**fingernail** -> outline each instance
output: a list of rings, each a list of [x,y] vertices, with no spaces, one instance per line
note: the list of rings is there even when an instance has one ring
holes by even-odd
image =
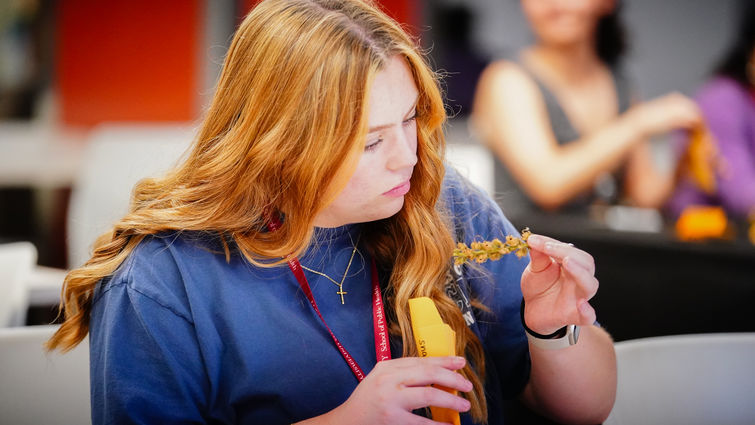
[[[561,263],[563,267],[570,271],[574,271],[573,268],[572,260],[568,257],[565,257],[562,261]]]
[[[458,365],[461,367],[462,367],[466,364],[466,360],[464,357],[458,356],[454,356],[456,357],[453,357],[454,364]]]
[[[536,247],[542,245],[543,240],[540,236],[536,235],[531,235],[527,240],[528,245]]]
[[[462,409],[463,411],[467,411],[471,408],[471,404],[468,400],[464,399],[463,398]]]
[[[471,391],[473,388],[474,387],[471,381],[467,380],[465,380],[464,383],[464,391]]]
[[[586,301],[582,301],[578,307],[581,314],[585,315],[589,313],[589,309],[590,307],[588,302]]]
[[[544,245],[544,251],[547,253],[551,253],[553,250],[555,246],[556,245],[552,242],[546,242]]]

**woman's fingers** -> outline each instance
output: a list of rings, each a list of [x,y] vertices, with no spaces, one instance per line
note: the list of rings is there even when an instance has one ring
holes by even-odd
[[[394,423],[400,424],[413,425],[445,425],[446,423],[435,421],[431,419],[416,415],[410,412],[403,412],[396,420]]]
[[[534,247],[530,244],[530,263],[528,267],[532,273],[539,273],[543,272],[551,266],[555,261],[546,253],[542,250],[538,249]]]
[[[472,390],[472,384],[455,371],[464,367],[467,361],[462,357],[449,356],[447,357],[408,357],[379,362],[362,382],[361,381],[347,401],[340,407],[341,417],[352,419],[359,415],[359,423],[390,424],[433,424],[438,425],[442,423],[412,414],[412,410],[423,407],[434,406],[452,409],[456,411],[468,411],[471,404],[463,398],[448,391],[450,390],[467,391]]]
[[[469,401],[459,396],[450,393],[441,389],[430,386],[424,386],[420,387],[411,387],[407,388],[402,391],[402,398],[405,402],[404,407],[412,410],[429,406],[446,408],[461,412],[468,411],[471,406]]]
[[[596,314],[593,308],[588,302],[597,292],[599,285],[598,280],[594,277],[592,273],[587,270],[581,265],[573,261],[568,256],[563,265],[566,274],[570,276],[576,286],[575,291],[577,295],[577,311],[579,318],[574,324],[588,325],[593,324],[596,319]]]
[[[588,299],[592,298],[597,292],[599,286],[599,282],[594,276],[592,272],[587,269],[581,264],[575,261],[571,257],[567,257],[562,265],[565,271],[572,279],[578,287],[576,292],[585,298]]]
[[[596,313],[592,306],[585,300],[581,302],[578,306],[578,310],[580,314],[581,319],[575,324],[579,324],[585,326],[593,325],[597,321]]]
[[[552,261],[549,255],[545,253],[544,246],[546,242],[545,238],[534,234],[528,238],[528,243],[530,250],[530,261],[529,268],[534,273],[539,273],[545,270],[551,265]]]
[[[439,385],[464,392],[471,391],[473,387],[472,383],[458,373],[444,368],[431,365],[425,365],[405,371],[402,375],[402,384],[408,387],[432,385]]]
[[[443,356],[439,357],[426,357],[422,358],[418,357],[404,357],[391,360],[387,362],[379,362],[378,365],[385,363],[393,365],[393,366],[408,369],[412,369],[427,365],[435,366],[447,369],[453,371],[461,369],[466,365],[466,358],[459,356]]]
[[[529,237],[527,242],[532,251],[540,251],[534,255],[543,253],[552,258],[557,262],[562,264],[565,259],[569,258],[579,263],[592,273],[595,271],[595,265],[593,257],[590,254],[575,247],[571,244],[562,242],[546,236],[533,234]],[[543,260],[538,260],[539,264],[532,265],[531,271],[536,272],[546,268],[548,264]]]
[[[418,387],[430,385],[439,385],[463,392],[472,391],[473,384],[456,371],[466,365],[466,360],[462,357],[452,356],[444,357],[407,357],[378,363],[376,371],[380,368],[389,367],[393,369],[380,374],[382,383],[395,387]]]
[[[560,320],[567,320],[571,323],[586,325],[594,323],[595,319],[595,312],[588,302],[597,292],[599,283],[594,275],[595,265],[593,257],[589,254],[569,244],[541,235],[531,235],[527,241],[531,249],[531,262],[529,266],[529,273],[536,276],[536,279],[528,279],[529,287],[527,292],[523,283],[523,293],[540,297],[551,293],[556,283],[560,293],[570,295],[565,297],[560,296],[559,311],[567,316],[562,316]],[[553,282],[547,287],[533,285],[538,282]]]
[[[470,402],[459,396],[446,391],[442,387],[463,392],[472,391],[473,384],[455,370],[462,368],[467,362],[463,357],[449,356],[447,357],[407,357],[378,363],[376,370],[380,376],[376,376],[376,385],[390,391],[399,391],[402,408],[409,410],[430,406],[444,407],[458,411],[467,411],[470,407]]]

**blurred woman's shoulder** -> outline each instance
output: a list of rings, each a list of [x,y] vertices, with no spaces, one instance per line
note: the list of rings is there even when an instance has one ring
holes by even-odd
[[[537,84],[530,74],[526,71],[522,65],[508,58],[492,61],[481,74],[478,84],[473,115],[477,116],[475,123],[483,126],[477,130],[484,136],[487,131],[484,124],[484,119],[489,119],[499,117],[503,114],[511,114],[516,116],[523,111],[534,113],[542,108],[542,96]],[[481,116],[488,116],[481,121]]]
[[[698,91],[696,96],[697,102],[706,103],[708,102],[719,103],[726,106],[731,106],[730,102],[743,102],[751,98],[747,88],[737,81],[727,76],[715,76],[706,82]]]
[[[520,63],[510,58],[502,58],[491,62],[485,69],[481,77],[481,83],[513,85],[522,85],[520,84],[530,85],[534,84],[533,79]]]

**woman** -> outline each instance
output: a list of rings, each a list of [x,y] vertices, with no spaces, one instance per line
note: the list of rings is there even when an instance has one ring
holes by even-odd
[[[689,128],[699,123],[699,112],[692,101],[676,93],[633,105],[628,81],[622,72],[619,62],[625,46],[614,0],[521,0],[522,8],[536,38],[536,43],[523,51],[517,61],[501,60],[490,65],[479,80],[473,120],[477,131],[503,163],[525,196],[520,198],[538,208],[582,211],[595,200],[614,202],[624,195],[636,206],[658,207],[666,198],[673,184],[672,175],[661,172],[654,166],[647,138],[676,128]]]
[[[691,205],[721,205],[728,214],[739,219],[744,219],[755,212],[755,5],[750,1],[742,1],[738,16],[740,21],[734,41],[715,72],[715,77],[704,85],[697,96],[697,100],[710,133],[715,142],[718,159],[721,164],[717,169],[714,187],[707,193],[687,178],[681,180],[669,204],[672,214],[677,217],[685,207]]]
[[[501,400],[519,396],[535,409],[566,421],[599,423],[610,412],[615,392],[615,359],[610,337],[594,324],[595,313],[587,302],[598,288],[591,256],[571,246],[533,234],[530,265],[512,256],[465,272],[468,283],[453,288],[477,301],[467,321],[445,288],[454,242],[450,228],[470,242],[475,237],[493,238],[516,232],[492,202],[443,165],[444,142],[441,127],[445,117],[437,82],[408,36],[373,4],[357,0],[263,0],[243,21],[230,47],[215,97],[188,159],[167,177],[139,183],[130,213],[96,244],[92,259],[67,277],[64,295],[67,319],[48,347],[69,349],[90,333],[93,422],[98,423],[323,423],[406,424],[437,423],[412,412],[431,405],[464,412],[463,423],[502,423]],[[444,321],[455,330],[458,357],[418,358],[410,327],[407,299],[419,296],[432,297]],[[577,344],[552,351],[540,347],[553,341],[528,340],[518,314],[524,299],[523,317],[533,334],[551,334],[568,324],[585,325]],[[390,324],[390,345],[383,342],[381,304]],[[460,397],[428,386],[438,384],[462,392]]]

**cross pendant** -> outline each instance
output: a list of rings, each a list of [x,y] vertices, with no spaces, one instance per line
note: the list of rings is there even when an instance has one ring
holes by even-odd
[[[341,297],[341,301],[342,305],[345,304],[344,299],[344,295],[348,293],[344,291],[343,291],[342,287],[337,293]]]

